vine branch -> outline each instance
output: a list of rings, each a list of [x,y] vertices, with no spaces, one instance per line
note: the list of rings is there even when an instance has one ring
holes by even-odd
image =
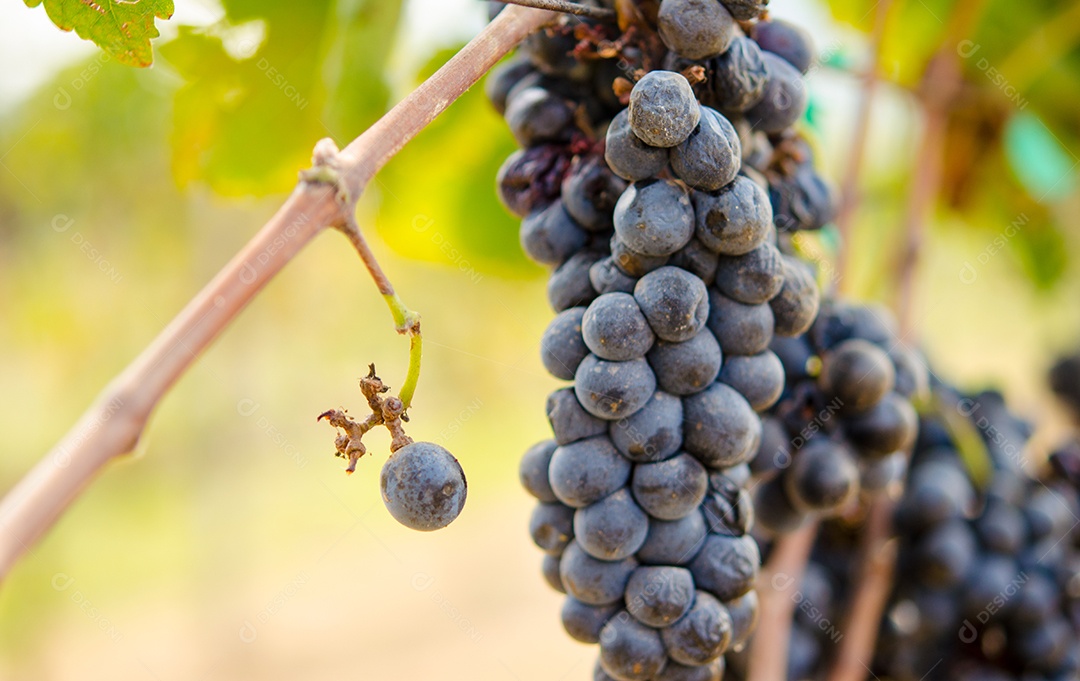
[[[103,391],[70,431],[0,500],[0,580],[8,574],[21,556],[41,538],[108,462],[134,449],[154,408],[203,351],[222,333],[248,303],[325,227],[346,227],[352,215],[352,200],[361,196],[365,186],[382,166],[525,37],[554,19],[557,14],[520,7],[507,7],[453,58],[341,152],[332,155],[323,143],[316,147],[314,173],[306,173],[282,207],[165,328]],[[399,326],[409,320],[399,300],[386,299],[393,312],[402,314]],[[409,370],[413,372],[413,355],[419,356],[419,335],[414,335]]]

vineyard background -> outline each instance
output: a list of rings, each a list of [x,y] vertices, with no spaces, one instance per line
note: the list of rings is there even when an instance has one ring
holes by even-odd
[[[133,460],[110,468],[0,589],[0,677],[13,679],[362,678],[587,678],[593,651],[567,639],[556,623],[560,599],[543,585],[524,527],[532,504],[516,483],[518,454],[548,431],[539,406],[555,384],[539,364],[537,342],[547,322],[543,272],[518,253],[516,225],[495,200],[493,175],[514,141],[476,88],[387,166],[361,202],[360,221],[402,295],[424,316],[426,356],[410,434],[450,446],[470,475],[470,504],[453,527],[421,536],[394,524],[377,497],[378,454],[348,479],[332,457],[331,432],[314,421],[324,408],[358,403],[355,380],[373,360],[392,386],[405,374],[406,353],[357,259],[336,235],[323,235],[278,278],[166,399]],[[156,45],[157,64],[145,72],[118,65],[73,35],[58,32],[41,11],[9,2],[0,11],[0,135],[0,452],[0,484],[6,490],[43,454],[99,391],[280,204],[319,136],[350,140],[481,26],[486,9],[473,0],[396,2],[259,3],[229,0],[220,7],[181,4]],[[1069,6],[1044,1],[1016,19],[1005,2],[991,2],[979,32],[958,45],[968,79],[1002,116],[1003,143],[977,156],[961,134],[950,137],[947,202],[936,211],[918,273],[915,327],[936,370],[965,387],[1002,386],[1019,412],[1041,419],[1040,444],[1055,441],[1065,425],[1042,385],[1045,367],[1080,334],[1076,172],[1077,54],[1046,64],[1017,101],[991,77],[1029,32]],[[893,268],[920,120],[911,93],[952,2],[898,2],[882,59],[883,84],[873,114],[847,291],[892,303]],[[808,23],[826,60],[810,74],[811,118],[826,175],[839,181],[848,155],[858,82],[850,72],[867,61],[866,14],[874,3],[772,0],[773,15]],[[993,131],[982,120],[957,129]]]

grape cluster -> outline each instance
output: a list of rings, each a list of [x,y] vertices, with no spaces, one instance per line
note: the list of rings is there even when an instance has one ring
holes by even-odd
[[[918,418],[910,400],[927,395],[929,374],[919,354],[899,344],[890,312],[874,307],[831,301],[825,304],[809,332],[796,338],[776,338],[771,345],[784,366],[787,382],[783,396],[764,419],[762,444],[751,465],[757,481],[756,492],[759,524],[775,534],[796,530],[810,515],[836,515],[856,499],[861,491],[872,492],[902,478],[907,454],[917,434]]]
[[[521,483],[538,502],[530,521],[532,539],[545,553],[542,573],[553,588],[567,595],[561,615],[565,629],[576,640],[600,646],[595,679],[670,681],[720,679],[726,652],[742,649],[756,622],[759,550],[749,532],[753,522],[749,463],[763,439],[760,414],[774,405],[785,388],[784,362],[769,347],[774,337],[805,334],[817,315],[820,297],[811,268],[778,248],[778,231],[814,227],[831,212],[831,194],[815,174],[821,193],[792,198],[808,181],[794,179],[811,161],[793,127],[807,106],[800,70],[807,69],[811,47],[798,30],[769,31],[757,18],[766,3],[746,0],[662,0],[653,22],[640,13],[627,18],[630,29],[574,19],[528,38],[519,55],[493,73],[486,90],[522,148],[506,160],[498,175],[499,196],[521,220],[520,243],[530,259],[553,268],[546,293],[556,315],[541,339],[541,360],[553,377],[574,383],[551,394],[546,409],[554,437],[531,447],[520,462]]]

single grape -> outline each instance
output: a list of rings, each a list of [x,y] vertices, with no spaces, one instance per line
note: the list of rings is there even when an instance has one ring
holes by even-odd
[[[648,256],[632,250],[615,234],[610,241],[610,245],[612,261],[618,270],[629,276],[637,278],[666,265],[671,256]]]
[[[724,603],[732,622],[732,638],[730,644],[730,648],[737,651],[745,644],[756,627],[759,613],[759,602],[757,592],[752,590],[738,598]]]
[[[384,503],[394,518],[407,527],[422,531],[430,531],[446,527],[460,514],[466,501],[467,485],[463,470],[451,453],[439,445],[428,442],[413,442],[402,447],[392,454],[382,467],[380,484]]]
[[[753,501],[749,492],[729,482],[719,489],[712,487],[702,502],[701,508],[709,533],[731,536],[741,536],[748,533],[752,527],[755,517]]]
[[[733,631],[733,623],[725,607],[710,593],[699,590],[694,596],[692,606],[683,618],[661,631],[661,636],[670,657],[676,662],[687,665],[696,666],[705,665],[720,657],[730,644]]]
[[[607,497],[576,511],[573,520],[574,533],[581,548],[594,557],[602,560],[611,561],[621,560],[633,555],[645,541],[648,530],[648,517],[635,501],[627,489],[620,489]]]
[[[737,21],[748,21],[756,18],[767,9],[768,0],[721,0],[722,3]]]
[[[814,48],[809,34],[800,27],[789,22],[777,19],[759,22],[755,27],[754,38],[762,49],[780,56],[803,74],[806,74],[814,60]]]
[[[641,78],[634,86],[631,92],[628,107],[629,123],[635,135],[647,144],[656,147],[673,147],[683,142],[698,124],[700,116],[700,106],[689,83],[683,75],[668,71],[651,71]]]
[[[764,95],[769,73],[762,52],[756,42],[741,36],[734,39],[727,51],[709,62],[710,67],[707,82],[708,90],[703,102],[723,112],[741,113],[758,103]]]
[[[769,304],[748,305],[734,300],[710,288],[709,293],[710,310],[707,325],[710,331],[715,335],[723,350],[728,356],[737,355],[755,355],[768,349],[773,338],[774,314]]]
[[[559,556],[574,537],[573,524],[574,510],[564,504],[556,502],[554,503],[541,503],[534,507],[529,523],[529,530],[535,544],[546,553]]]
[[[541,339],[541,359],[544,366],[551,375],[562,380],[573,380],[576,371],[582,360],[589,354],[589,350],[582,337],[582,322],[585,311],[585,307],[575,307],[560,312],[547,327]]]
[[[522,147],[529,147],[543,142],[560,141],[567,138],[573,122],[573,110],[566,100],[541,87],[530,87],[510,92],[506,103],[505,120],[515,138]]]
[[[597,418],[585,411],[578,401],[572,388],[564,388],[554,392],[548,397],[546,411],[557,445],[564,445],[581,440],[605,434],[608,428],[608,422]]]
[[[548,470],[552,456],[557,446],[554,440],[544,440],[529,448],[522,457],[519,467],[519,478],[526,491],[541,502],[554,502],[558,500],[551,487],[548,477]]]
[[[692,188],[707,191],[716,191],[735,180],[740,168],[742,151],[738,135],[729,120],[711,108],[702,107],[699,124],[685,141],[671,149],[671,166],[674,174]]]
[[[785,377],[783,365],[775,353],[768,350],[756,355],[728,357],[719,375],[720,381],[734,388],[744,397],[755,411],[763,411],[776,403],[779,399],[785,384]]]
[[[682,402],[679,398],[661,391],[656,391],[643,408],[631,416],[610,422],[609,436],[616,449],[629,460],[636,462],[662,461],[671,457],[678,451],[682,444],[683,409]]]
[[[519,218],[523,218],[548,206],[558,198],[560,178],[569,164],[569,155],[565,145],[546,144],[535,147],[514,151],[502,164],[496,178],[499,199],[512,214]]]
[[[978,554],[975,538],[967,523],[961,520],[954,520],[933,529],[925,536],[921,538],[915,547],[913,559],[917,575],[923,583],[933,587],[949,587],[962,583],[975,565],[975,559]]]
[[[645,542],[635,555],[642,564],[661,565],[684,565],[691,561],[704,544],[707,532],[705,521],[701,511],[695,511],[678,520],[668,521],[650,518],[648,535]]]
[[[859,339],[849,339],[837,345],[824,354],[820,382],[825,393],[840,400],[844,413],[863,413],[878,403],[892,390],[895,380],[895,372],[892,362],[884,351],[872,343]]]
[[[718,599],[725,601],[739,597],[751,590],[757,577],[760,563],[760,556],[756,542],[749,536],[734,537],[713,534],[708,536],[702,549],[689,565],[698,588],[709,592]]]
[[[532,213],[521,222],[520,239],[524,252],[533,260],[544,265],[558,265],[564,262],[585,245],[586,233],[570,216],[565,210],[561,201],[556,201],[543,209]]]
[[[859,489],[859,470],[853,455],[843,446],[821,438],[815,438],[802,448],[793,459],[792,465],[783,475],[787,496],[798,507],[821,512],[831,512],[838,511],[854,498]]]
[[[694,192],[694,213],[696,221],[696,237],[707,247],[720,254],[734,256],[747,254],[764,244],[770,232],[773,219],[771,206],[765,192],[753,181],[743,176],[739,176],[715,193]]]
[[[619,240],[636,253],[654,257],[671,255],[687,244],[694,234],[694,213],[687,191],[672,180],[637,182],[629,186],[619,199],[614,210],[614,228]]]
[[[706,665],[696,666],[683,665],[673,661],[669,661],[658,675],[653,677],[653,681],[720,681],[724,678],[725,666],[725,661],[723,657],[719,657]]]
[[[631,416],[645,405],[656,389],[656,378],[645,359],[638,359],[622,362],[607,361],[590,354],[580,364],[575,375],[575,391],[579,401],[585,409],[597,417],[608,420],[617,420]]]
[[[560,564],[560,576],[567,593],[583,603],[594,605],[607,605],[622,602],[625,588],[631,574],[637,566],[637,561],[632,558],[628,558],[618,561],[602,561],[591,556],[582,549],[575,540],[568,545],[563,554]]]
[[[609,256],[595,262],[590,269],[589,275],[593,288],[601,295],[616,292],[632,293],[637,279],[625,273],[616,266],[613,256]]]
[[[602,232],[613,228],[612,214],[616,203],[627,187],[627,183],[613,173],[599,156],[576,157],[569,172],[563,181],[561,195],[566,210],[584,229],[596,232]]]
[[[552,489],[558,500],[572,507],[580,508],[596,502],[622,487],[629,481],[632,465],[617,452],[608,437],[595,437],[558,447],[553,454],[549,466],[549,478]]]
[[[615,174],[624,179],[632,182],[657,176],[668,166],[669,154],[668,149],[648,145],[637,136],[631,128],[628,110],[624,109],[613,118],[607,129],[605,147],[605,159],[608,165]]]
[[[703,329],[690,340],[674,343],[662,340],[658,341],[648,353],[647,358],[657,377],[658,383],[661,389],[674,395],[684,396],[702,391],[715,381],[720,372],[722,361],[721,347],[712,333],[707,329]]]
[[[642,509],[652,517],[663,520],[676,520],[695,512],[705,496],[708,486],[708,475],[703,465],[693,457],[684,453],[665,461],[636,465],[632,474],[631,487],[634,498]]]
[[[779,133],[796,123],[806,109],[808,98],[807,88],[798,70],[782,58],[769,52],[764,52],[763,57],[769,74],[761,100],[746,112],[747,119],[755,129],[771,134]]]
[[[560,593],[566,593],[560,574],[561,555],[545,554],[542,561],[541,569],[542,575],[551,588]]]
[[[683,398],[685,424],[684,429],[684,448],[708,467],[717,468],[732,466],[748,461],[755,453],[761,438],[761,423],[748,402],[736,390],[722,383],[715,383],[703,392]]]
[[[668,659],[660,634],[656,630],[642,624],[624,611],[617,614],[606,623],[600,633],[600,663],[606,672],[619,681],[648,681],[662,670]]]
[[[721,54],[727,50],[736,33],[735,23],[729,12],[715,0],[662,0],[657,16],[658,32],[665,45],[672,51],[690,59],[703,59]]]
[[[673,342],[689,340],[703,328],[708,317],[708,299],[705,285],[700,279],[682,269],[666,266],[649,273],[639,280],[635,287],[634,296],[653,330],[659,338]]]
[[[773,534],[784,535],[793,533],[803,525],[807,518],[806,513],[796,507],[786,492],[782,479],[774,477],[759,484],[755,489],[754,499],[755,519],[760,527]]]
[[[784,284],[776,296],[768,302],[775,318],[775,333],[789,337],[801,335],[809,329],[817,315],[820,303],[820,294],[814,278],[814,274],[809,265],[788,255],[782,255]]]
[[[622,603],[617,603],[606,605],[591,605],[578,600],[569,595],[565,600],[561,612],[561,617],[564,628],[569,635],[579,642],[591,644],[599,643],[600,637],[600,632],[605,624],[622,609]]]
[[[884,398],[866,413],[846,422],[846,431],[849,439],[862,454],[873,457],[881,457],[907,448],[914,442],[918,426],[918,417],[914,409],[906,399],[893,392],[886,394]]]
[[[607,293],[597,298],[588,307],[582,320],[582,333],[585,343],[594,354],[602,359],[614,361],[625,361],[643,357],[653,345],[655,336],[638,304],[632,295],[625,293]]]
[[[713,281],[718,263],[718,254],[706,247],[698,238],[692,238],[684,247],[672,254],[668,261],[670,265],[686,270],[706,282]]]
[[[626,609],[632,616],[645,625],[656,628],[666,627],[673,624],[689,611],[694,600],[694,583],[690,571],[684,568],[671,566],[643,566],[636,569],[629,579],[625,594]]]
[[[489,100],[500,115],[505,113],[507,97],[511,89],[521,81],[524,76],[537,71],[528,59],[519,56],[510,59],[494,67],[485,80],[484,89]]]
[[[593,289],[589,276],[590,267],[603,256],[595,251],[585,250],[576,253],[559,266],[549,279],[547,286],[548,301],[555,313],[577,306],[586,306],[597,296],[597,292]]]
[[[766,303],[779,293],[783,285],[783,262],[779,250],[769,242],[765,242],[742,256],[720,256],[716,279],[716,286],[719,291],[730,298],[746,304],[755,304]]]

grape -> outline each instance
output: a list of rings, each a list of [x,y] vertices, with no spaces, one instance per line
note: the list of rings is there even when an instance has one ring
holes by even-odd
[[[762,99],[746,112],[747,119],[754,128],[770,134],[778,133],[794,124],[802,115],[806,107],[808,99],[806,87],[798,70],[782,58],[769,52],[764,52],[763,56],[768,74]]]
[[[571,54],[577,42],[572,33],[556,31],[538,31],[529,35],[522,43],[521,50],[539,70],[547,74],[569,80],[583,82],[590,76],[590,65],[577,59]]]
[[[636,252],[631,249],[616,235],[610,240],[610,246],[612,253],[612,261],[620,271],[632,277],[640,277],[665,265],[669,261],[669,256],[647,256]]]
[[[769,234],[773,218],[767,195],[756,183],[740,175],[716,193],[695,192],[694,197],[694,212],[696,220],[696,235],[703,245],[718,253],[734,256],[747,254],[764,244]]]
[[[739,488],[730,482],[719,488],[713,486],[705,497],[701,507],[710,533],[731,536],[740,536],[748,533],[753,525],[755,515],[752,498],[747,490]]]
[[[601,561],[587,554],[575,540],[569,544],[563,554],[560,564],[560,576],[567,593],[583,603],[594,605],[608,605],[621,602],[629,577],[637,566],[637,562],[631,557],[618,561]]]
[[[796,506],[816,511],[837,511],[854,498],[859,488],[859,471],[853,456],[843,447],[822,439],[815,439],[801,449],[793,459],[792,465],[783,476],[788,496]]]
[[[635,499],[643,510],[652,517],[663,520],[676,520],[694,512],[704,498],[708,485],[708,475],[703,465],[690,455],[683,453],[665,461],[636,465],[632,474],[631,487]]]
[[[562,380],[573,380],[575,372],[583,359],[589,354],[589,350],[582,337],[582,321],[585,311],[585,307],[574,307],[559,313],[548,326],[543,335],[541,342],[541,359],[544,366],[551,375]]]
[[[659,632],[640,623],[626,612],[622,611],[609,620],[602,630],[600,636],[600,662],[604,670],[614,678],[620,681],[648,681],[661,671],[667,661],[667,655]]]
[[[910,403],[895,393],[888,393],[878,404],[865,414],[858,416],[847,423],[847,434],[851,442],[865,455],[881,457],[905,449],[911,445],[915,438],[918,422],[918,417]]]
[[[703,515],[700,511],[695,511],[678,520],[668,521],[650,518],[648,535],[645,542],[636,554],[638,559],[642,564],[665,565],[682,565],[690,562],[704,544],[707,530]]]
[[[951,518],[962,517],[975,502],[975,493],[964,472],[954,464],[944,461],[930,461],[917,466],[912,470],[905,495],[897,509],[898,521],[910,531],[916,531],[942,523]]]
[[[815,359],[815,354],[805,337],[789,338],[778,336],[774,336],[768,347],[779,357],[784,367],[789,383],[800,381],[810,377],[809,370],[811,362]]]
[[[756,18],[767,9],[768,0],[721,0],[723,4],[737,21],[747,21]]]
[[[926,584],[936,587],[949,587],[960,583],[973,567],[977,548],[973,535],[966,522],[958,519],[934,528],[928,535],[921,539],[915,548],[914,560],[918,575]]]
[[[786,176],[774,177],[769,187],[769,197],[773,210],[775,227],[780,231],[791,232],[802,230],[818,230],[833,220],[836,212],[835,192],[828,182],[813,169],[812,163],[808,162],[796,168],[793,174]]]
[[[460,514],[466,501],[467,483],[460,463],[444,448],[431,442],[413,442],[400,448],[390,456],[382,467],[380,483],[384,504],[398,522],[412,529],[430,531],[446,527]]]
[[[708,664],[700,666],[688,666],[670,661],[666,664],[664,669],[657,675],[653,677],[653,681],[721,681],[724,675],[725,666],[723,656]]]
[[[729,12],[715,0],[662,0],[657,17],[658,32],[665,45],[674,52],[691,59],[703,59],[721,54],[727,50],[735,34],[735,23]]]
[[[500,168],[497,175],[497,184],[499,199],[508,210],[519,218],[523,218],[534,212],[538,212],[555,201],[558,196],[560,178],[569,162],[566,149],[563,145],[548,144],[516,151],[507,158]]]
[[[748,461],[754,454],[761,438],[761,423],[747,401],[735,389],[717,382],[704,391],[683,399],[685,424],[684,429],[684,448],[708,467],[717,468],[732,466]]]
[[[561,201],[556,201],[543,210],[535,211],[523,220],[520,233],[521,244],[528,257],[539,263],[549,265],[560,265],[585,245],[586,233],[573,220],[565,210]]]
[[[648,145],[656,147],[673,147],[686,140],[698,123],[700,116],[700,106],[686,78],[678,73],[667,71],[652,71],[641,78],[634,86],[631,92],[628,107],[629,123],[634,134]]]
[[[730,467],[712,470],[709,475],[711,488],[715,490],[724,489],[723,485],[730,483],[739,488],[745,487],[752,476],[752,472],[749,463],[744,462]]]
[[[573,110],[566,101],[549,91],[540,87],[529,87],[521,90],[515,90],[510,93],[506,103],[505,117],[512,134],[523,147],[533,146],[539,143],[564,140],[568,135],[568,129],[573,121]]]
[[[637,136],[630,127],[629,111],[624,109],[613,118],[607,130],[605,148],[605,160],[614,173],[625,180],[632,181],[644,180],[658,175],[668,166],[669,154],[667,149],[648,145]]]
[[[648,517],[635,502],[628,489],[620,489],[607,497],[576,511],[573,520],[574,533],[581,548],[594,557],[605,561],[616,561],[632,556],[644,543],[648,530]]]
[[[742,151],[739,139],[734,127],[723,115],[707,107],[702,107],[699,124],[685,141],[671,149],[670,161],[674,174],[692,188],[707,191],[716,191],[735,180],[739,171]],[[710,0],[697,0],[705,3]]]
[[[930,389],[929,385],[930,381],[929,372],[924,359],[917,351],[899,345],[890,349],[888,353],[893,363],[895,371],[895,380],[894,391],[910,400],[924,399],[929,393]]]
[[[524,76],[535,72],[535,67],[526,59],[516,57],[503,62],[492,69],[485,82],[485,93],[489,100],[500,115],[505,113],[507,97],[511,89],[521,81]]]
[[[601,295],[608,293],[619,292],[632,293],[637,280],[633,277],[624,273],[616,266],[613,257],[609,256],[598,261],[591,266],[589,275],[593,288]]]
[[[767,409],[777,402],[784,388],[785,375],[783,366],[778,357],[772,352],[768,350],[756,355],[728,357],[719,376],[720,381],[734,388],[744,396],[754,410],[761,411]]]
[[[732,622],[732,638],[729,646],[735,650],[740,649],[748,640],[757,623],[759,612],[759,604],[757,591],[750,591],[736,599],[724,603]]]
[[[708,98],[703,100],[708,105],[725,112],[741,113],[758,103],[764,95],[768,72],[762,52],[756,42],[741,36],[734,39],[727,51],[710,62],[711,67],[708,82]]]
[[[1015,554],[1019,552],[1027,540],[1027,525],[1022,511],[995,497],[987,499],[987,504],[983,513],[975,522],[974,527],[981,542],[990,550],[1005,554]],[[941,514],[941,519],[958,515],[964,509],[962,508],[955,513],[950,512]]]
[[[818,313],[820,301],[820,295],[811,268],[804,263],[790,256],[782,255],[784,283],[778,294],[768,302],[775,318],[775,334],[791,337],[801,335],[809,329]]]
[[[682,444],[683,406],[681,399],[658,390],[641,410],[630,416],[610,423],[609,434],[612,442],[618,451],[629,460],[636,462],[662,461],[671,457],[678,451]]]
[[[707,664],[721,656],[730,644],[733,631],[733,623],[725,607],[710,593],[698,590],[693,600],[693,605],[682,619],[661,631],[661,636],[671,659],[682,664],[696,666]]]
[[[705,284],[692,274],[678,268],[666,266],[649,273],[640,279],[635,287],[634,296],[653,330],[659,338],[673,342],[689,340],[703,328],[708,316],[708,300]]]
[[[558,500],[572,507],[581,508],[601,499],[624,486],[629,481],[632,465],[617,452],[608,437],[596,437],[558,447],[552,455],[549,467],[549,478],[552,489]]]
[[[560,555],[574,537],[573,526],[574,510],[560,503],[541,503],[536,506],[530,518],[529,530],[535,544],[548,554]]]
[[[694,600],[694,583],[690,571],[684,568],[669,566],[643,566],[636,569],[628,581],[625,596],[626,610],[641,623],[654,628],[662,628],[673,624],[689,611]]]
[[[542,563],[542,574],[545,580],[555,591],[565,594],[566,590],[562,582],[560,571],[561,555],[545,554]]]
[[[756,25],[754,36],[758,44],[765,50],[781,57],[803,74],[807,73],[814,59],[814,49],[809,34],[798,26],[782,20],[761,21]]]
[[[575,375],[575,392],[583,407],[594,415],[607,420],[618,420],[632,415],[643,407],[656,389],[656,378],[645,359],[638,359],[622,362],[614,362],[600,359],[590,354],[580,364]]]
[[[845,412],[856,413],[864,412],[880,402],[894,386],[895,376],[894,367],[887,354],[872,343],[859,339],[850,339],[836,345],[823,357],[821,373],[822,388],[827,394],[841,400]]]
[[[791,534],[800,528],[807,518],[804,512],[797,508],[789,498],[780,479],[776,478],[766,481],[756,487],[754,500],[755,518],[759,526],[775,534]]]
[[[548,470],[552,456],[556,448],[555,440],[545,440],[534,445],[527,450],[523,456],[519,468],[519,476],[522,486],[534,497],[542,502],[554,502],[558,500],[553,491],[548,479]]]
[[[722,357],[721,347],[709,329],[702,329],[699,333],[689,340],[677,343],[661,340],[657,342],[647,355],[648,362],[653,369],[661,389],[671,394],[683,396],[702,391],[715,381],[720,372]]]
[[[601,255],[592,251],[580,251],[573,255],[554,272],[549,279],[547,286],[548,299],[553,311],[560,312],[573,307],[587,305],[596,297],[597,293],[592,287],[589,277],[589,270],[593,263],[600,259]]]
[[[734,300],[710,288],[709,293],[710,312],[707,322],[708,327],[715,336],[723,349],[729,355],[755,355],[769,349],[773,336],[774,314],[769,304],[748,305]]]
[[[586,230],[600,232],[613,228],[612,215],[616,203],[627,187],[627,183],[615,175],[599,157],[591,156],[584,159],[575,158],[570,170],[562,184],[561,194],[566,211]]]
[[[991,554],[985,554],[979,561],[978,569],[971,572],[971,576],[963,585],[963,602],[968,616],[978,617],[980,612],[1000,594],[1006,594],[1013,580],[1021,572],[1015,558]],[[1015,605],[1015,598],[1003,599],[998,613],[1005,616],[1009,615]],[[1052,614],[1048,611],[1045,615]]]
[[[711,281],[715,278],[715,274],[718,263],[718,255],[707,247],[697,238],[692,238],[684,247],[672,254],[668,261],[670,265],[683,269],[695,275],[703,281]]]
[[[637,182],[629,186],[619,199],[614,210],[614,228],[619,240],[634,252],[648,256],[667,256],[677,251],[688,243],[694,232],[694,214],[689,197],[684,189],[672,180]]]
[[[653,345],[655,336],[633,296],[626,293],[608,293],[599,297],[587,308],[582,323],[582,333],[585,343],[594,354],[602,359],[616,361],[624,361],[643,357]]]
[[[580,642],[594,644],[599,642],[601,629],[610,619],[622,609],[621,603],[617,603],[600,606],[584,603],[570,596],[565,599],[561,612],[562,623],[569,636]]]
[[[547,403],[547,416],[555,437],[555,444],[563,445],[604,434],[608,431],[608,422],[591,415],[582,408],[571,388],[563,388],[550,394]]]
[[[746,304],[758,304],[767,302],[778,294],[783,284],[783,261],[777,248],[770,243],[766,242],[743,255],[720,257],[716,278],[716,286],[719,291],[730,298]]]
[[[706,538],[704,546],[689,566],[698,588],[708,591],[717,598],[723,601],[734,599],[748,592],[752,588],[757,576],[760,563],[760,556],[756,542],[749,536],[734,537],[712,534]]]

